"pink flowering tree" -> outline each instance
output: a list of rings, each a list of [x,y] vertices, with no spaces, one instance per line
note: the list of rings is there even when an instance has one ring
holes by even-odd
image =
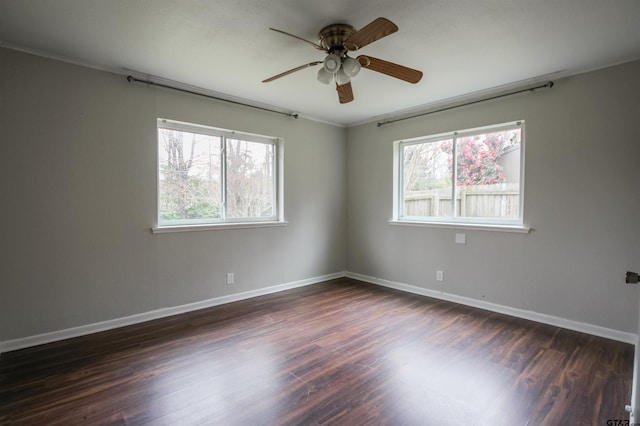
[[[505,180],[502,168],[497,162],[502,153],[502,149],[507,141],[503,140],[506,135],[504,132],[457,138],[457,185],[461,186],[480,185],[487,185],[501,183]],[[452,171],[453,164],[452,151],[452,140],[441,142],[440,149],[449,155],[449,170]]]

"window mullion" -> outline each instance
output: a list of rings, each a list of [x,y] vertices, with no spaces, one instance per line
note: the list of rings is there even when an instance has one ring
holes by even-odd
[[[404,172],[404,168],[405,158],[404,160],[405,152],[405,146],[401,145],[399,148],[400,153],[398,157],[398,169],[399,176],[397,184],[398,185],[397,190],[399,195],[396,201],[398,205],[398,217],[404,217],[404,203],[403,201],[405,197],[404,188],[404,178],[405,180]]]
[[[455,218],[457,217],[456,210],[457,183],[458,177],[457,152],[457,142],[458,134],[457,132],[453,134],[452,143],[452,181],[451,206],[450,217]]]
[[[271,172],[273,176],[272,186],[273,200],[272,199],[273,207],[273,213],[272,211],[274,217],[280,217],[280,206],[279,193],[278,188],[280,183],[278,178],[279,174],[279,166],[278,162],[279,154],[279,141],[273,144],[273,151],[271,168]]]
[[[220,154],[221,174],[220,178],[221,182],[220,188],[221,194],[221,219],[223,222],[227,220],[227,170],[226,155],[227,151],[226,146],[226,135],[222,135],[220,138],[221,147],[220,145]]]

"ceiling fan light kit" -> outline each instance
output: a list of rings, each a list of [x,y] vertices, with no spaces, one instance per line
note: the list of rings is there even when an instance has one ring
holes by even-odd
[[[388,19],[380,17],[359,30],[347,24],[334,24],[324,27],[319,33],[319,43],[315,43],[278,29],[270,28],[272,30],[284,34],[313,45],[316,49],[325,51],[327,55],[323,61],[315,61],[289,70],[262,81],[269,82],[305,68],[321,64],[323,65],[317,73],[317,80],[324,84],[329,84],[334,78],[340,103],[347,103],[353,100],[353,94],[351,86],[351,78],[355,77],[363,67],[414,84],[420,81],[423,72],[369,56],[361,55],[353,59],[346,54],[350,51],[354,51],[397,31],[398,27]]]
[[[328,84],[334,78],[337,85],[342,85],[349,83],[351,78],[358,74],[361,68],[360,61],[345,55],[341,57],[333,53],[328,55],[323,62],[323,67],[318,71],[317,78],[318,81],[324,84]]]

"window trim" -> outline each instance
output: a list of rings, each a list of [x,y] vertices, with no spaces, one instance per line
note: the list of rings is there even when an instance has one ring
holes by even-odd
[[[524,225],[502,225],[484,224],[476,223],[478,224],[465,223],[443,222],[406,221],[392,220],[387,221],[391,225],[425,227],[441,228],[467,230],[492,231],[516,233],[529,233],[533,230],[530,226]]]
[[[184,232],[203,231],[211,231],[235,229],[248,229],[253,228],[276,227],[287,226],[288,222],[284,221],[256,222],[225,222],[197,225],[181,225],[157,226],[152,227],[151,230],[153,234],[158,234]]]
[[[397,224],[466,229],[492,230],[529,233],[531,228],[524,224],[524,184],[525,162],[525,120],[517,120],[511,122],[453,131],[407,139],[393,141],[393,196],[392,217],[389,224]],[[455,139],[484,133],[497,132],[516,128],[521,128],[520,156],[519,197],[519,216],[513,219],[489,218],[467,218],[456,216],[431,217],[423,216],[403,216],[404,205],[403,200],[403,147],[417,144],[441,141],[445,139],[453,139],[452,157],[456,158],[456,146]],[[452,185],[452,192],[455,196],[457,185]]]
[[[246,228],[281,226],[288,225],[284,218],[284,181],[283,177],[284,167],[284,161],[283,138],[273,137],[197,124],[162,118],[157,118],[156,135],[158,134],[158,128],[202,134],[221,138],[221,180],[222,192],[221,196],[222,214],[220,219],[195,219],[179,221],[163,221],[160,217],[160,171],[159,142],[156,136],[156,216],[155,223],[151,228],[152,233],[164,233]],[[274,149],[273,181],[274,203],[274,215],[262,217],[233,218],[226,218],[226,198],[227,194],[226,181],[226,138],[245,140],[249,142],[263,143],[272,145]]]

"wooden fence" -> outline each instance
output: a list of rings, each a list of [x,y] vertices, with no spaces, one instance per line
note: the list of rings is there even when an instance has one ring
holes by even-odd
[[[456,216],[462,217],[515,218],[519,217],[519,202],[520,198],[518,184],[500,184],[496,185],[484,185],[463,187],[458,192],[455,200]],[[427,217],[450,216],[452,199],[451,194],[438,190],[430,191],[414,191],[405,193],[403,215],[410,217],[422,216]]]

